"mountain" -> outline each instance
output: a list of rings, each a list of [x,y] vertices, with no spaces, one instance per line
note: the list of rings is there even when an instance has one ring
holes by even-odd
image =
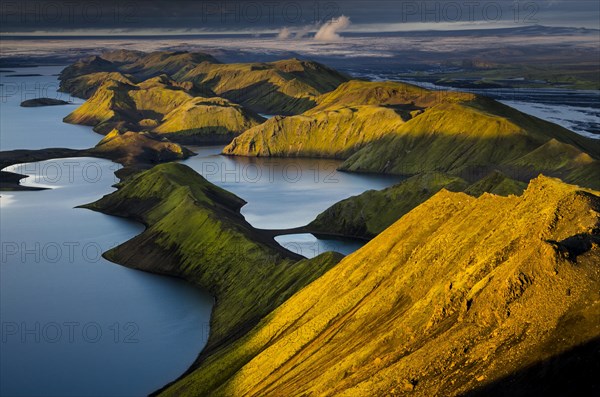
[[[495,171],[472,184],[457,176],[436,172],[417,174],[395,185],[380,191],[371,190],[338,202],[323,212],[312,222],[306,227],[310,232],[318,234],[341,236],[365,239],[371,239],[386,229],[408,212],[430,198],[442,189],[455,192],[464,192],[476,197],[480,196],[485,192],[506,196],[511,194],[520,195],[527,185],[511,179],[499,172]]]
[[[488,395],[590,395],[600,387],[597,379],[600,339],[600,234],[600,192],[583,189],[552,178],[539,177],[531,181],[523,195],[506,197],[484,194],[478,198],[442,190],[400,219],[361,249],[355,252],[279,306],[243,337],[206,358],[199,367],[163,391],[162,395],[260,396],[267,395],[379,396]]]
[[[152,131],[158,134],[167,136],[174,141],[186,143],[225,143],[248,128],[260,123],[265,119],[223,98],[214,97],[214,93],[209,90],[200,91],[190,82],[176,82],[164,74],[135,84],[126,81],[109,79],[103,82],[88,100],[64,119],[68,123],[89,125],[94,126],[94,130],[101,133],[106,133],[116,128],[122,131]],[[205,97],[199,95],[209,95]]]
[[[562,127],[525,114],[488,98],[466,93],[431,91],[403,83],[353,81],[339,86],[336,90],[320,97],[315,107],[298,116],[272,119],[247,131],[232,141],[222,152],[229,155],[260,156],[330,157],[345,159],[340,169],[346,171],[412,175],[424,172],[439,171],[461,176],[478,171],[498,169],[515,179],[526,181],[542,172],[569,181],[600,189],[599,174],[600,142],[579,135]],[[560,153],[560,158],[546,155]]]
[[[116,81],[130,85],[134,85],[133,80],[133,76],[129,75],[124,75],[118,72],[95,72],[74,77],[70,79],[61,81],[61,90],[69,93],[74,96],[82,98],[90,98],[97,90],[100,87],[107,81]]]
[[[91,155],[101,157],[108,157],[121,164],[127,166],[139,163],[148,163],[152,164],[183,159],[190,157],[193,153],[187,149],[177,144],[155,135],[148,133],[140,133],[129,131],[123,133],[116,130],[114,130],[108,134],[93,148],[87,151]]]
[[[340,258],[340,254],[326,253],[309,261],[282,248],[273,239],[249,225],[239,211],[245,203],[242,199],[213,185],[187,166],[175,163],[159,165],[133,176],[119,185],[119,189],[86,207],[110,214],[134,219],[148,226],[140,235],[109,251],[105,255],[109,260],[137,269],[183,278],[209,291],[217,298],[212,316],[210,337],[203,354],[207,354],[240,336],[286,299],[331,268]]]
[[[226,99],[217,97],[208,98],[196,97],[184,103],[165,115],[158,126],[153,129],[154,132],[169,137],[174,135],[176,140],[183,143],[189,135],[190,142],[199,143],[203,136],[207,142],[229,142],[236,136],[248,129],[263,122],[264,118]]]
[[[397,130],[408,121],[420,113],[428,105],[438,100],[456,100],[463,97],[472,98],[471,94],[449,93],[447,97],[412,85],[387,82],[377,82],[352,81],[342,84],[335,90],[318,98],[315,107],[298,116],[288,117],[274,117],[262,125],[249,130],[233,141],[224,150],[224,154],[249,156],[312,157],[325,157],[345,159],[369,143],[380,140]]]
[[[337,71],[315,62],[292,59],[266,63],[223,64],[210,55],[204,53],[176,52],[159,51],[147,54],[135,51],[119,50],[104,53],[98,56],[85,58],[64,69],[59,76],[61,90],[86,98],[90,97],[110,73],[118,73],[133,83],[138,83],[149,78],[166,75],[178,82],[192,82],[201,89],[214,91],[219,96],[244,106],[258,113],[277,114],[298,114],[314,106],[316,97],[333,89],[349,79]]]
[[[59,75],[60,85],[60,90],[85,98],[89,97],[98,85],[98,79],[86,79],[84,76],[103,72],[108,73],[119,73],[125,75],[134,82],[139,82],[149,78],[165,74],[169,75],[203,62],[219,63],[211,55],[197,52],[193,53],[187,52],[160,51],[149,53],[139,51],[117,50],[105,52],[98,56],[86,57],[65,68]],[[84,87],[83,83],[87,80],[88,87]]]
[[[405,122],[402,116],[392,109],[376,106],[366,105],[320,112],[313,115],[303,115],[288,117],[277,116],[268,120],[262,125],[257,126],[246,131],[230,143],[222,152],[228,155],[237,155],[267,157],[321,157],[345,159],[370,142],[381,139],[396,130]]]
[[[176,80],[185,81],[192,81],[200,85],[205,85],[221,96],[243,105],[259,113],[286,115],[302,113],[315,105],[317,96],[334,89],[343,82],[348,81],[347,77],[336,71],[316,62],[292,59],[266,63],[226,64],[203,63],[185,72],[181,71],[173,76]]]

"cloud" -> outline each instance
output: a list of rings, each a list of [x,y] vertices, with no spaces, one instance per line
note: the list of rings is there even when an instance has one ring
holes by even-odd
[[[336,41],[341,39],[341,36],[337,33],[349,27],[351,23],[349,18],[342,15],[341,17],[333,19],[321,26],[315,35],[315,40],[320,41]]]
[[[288,39],[291,37],[292,33],[289,28],[285,27],[278,32],[277,38],[283,40]]]

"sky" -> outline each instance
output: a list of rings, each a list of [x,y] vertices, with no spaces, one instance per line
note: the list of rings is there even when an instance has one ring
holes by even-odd
[[[600,0],[546,0],[540,1],[488,0],[419,0],[324,1],[318,0],[228,0],[224,1],[208,0],[122,0],[3,0],[0,4],[0,32],[5,35],[143,35],[248,33],[257,35],[276,34],[283,38],[298,37],[315,34],[323,40],[335,39],[344,33],[409,31],[418,30],[450,30],[510,27],[536,25],[600,29]]]

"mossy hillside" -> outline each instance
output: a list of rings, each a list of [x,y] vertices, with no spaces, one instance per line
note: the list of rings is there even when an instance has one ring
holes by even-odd
[[[386,229],[408,212],[430,198],[442,189],[455,192],[463,191],[473,196],[477,197],[486,192],[506,196],[511,194],[520,195],[527,185],[511,179],[499,172],[495,171],[472,184],[457,176],[436,172],[417,174],[395,185],[380,191],[371,190],[338,202],[323,212],[311,223],[306,228],[312,232],[330,235],[337,235],[367,239],[371,239]]]
[[[443,190],[410,212],[361,249],[345,258],[331,270],[296,294],[264,319],[244,337],[205,360],[200,367],[164,391],[162,395],[260,396],[267,395],[379,396],[412,394],[416,396],[461,395],[600,337],[600,256],[598,228],[600,220],[600,193],[581,189],[550,178],[540,177],[532,181],[523,195],[506,197],[485,194],[478,198]],[[564,363],[553,361],[536,377],[509,384],[516,395],[542,395],[567,382]],[[580,364],[585,379],[589,382],[596,377],[592,360]],[[570,385],[569,390],[576,393],[590,387],[588,382]]]
[[[68,92],[66,88],[74,86],[66,82],[72,79],[85,75],[100,72],[113,72],[118,71],[113,63],[96,55],[82,58],[78,60],[61,71],[58,77],[60,84],[60,90]],[[66,86],[63,84],[69,84]]]
[[[542,172],[561,177],[568,181],[594,187],[596,162],[600,156],[600,143],[559,126],[522,113],[491,99],[466,93],[431,91],[404,83],[351,81],[341,85],[335,90],[318,98],[317,105],[300,116],[288,118],[275,118],[240,135],[224,150],[225,154],[247,156],[290,156],[347,158],[341,169],[348,171],[412,175],[424,172],[438,171],[461,176],[476,169],[499,169],[511,175],[522,175],[521,180],[526,181]],[[554,153],[562,150],[560,160],[552,156],[542,161],[534,155],[528,155],[552,140],[570,147],[574,150],[552,149]],[[339,121],[339,115],[356,111],[356,117],[360,120],[360,109],[377,109],[380,114],[367,116],[368,122],[346,123]],[[395,113],[402,122],[390,123],[390,117],[379,117],[385,110]]]
[[[600,189],[600,180],[599,161],[587,153],[572,145],[560,142],[556,139],[552,139],[533,151],[518,159],[510,163],[511,166],[528,169],[543,169],[550,173],[570,182],[584,186],[588,186],[595,189]]]
[[[470,94],[433,92],[409,84],[390,82],[370,82],[354,80],[341,84],[334,91],[319,96],[316,100],[317,106],[298,116],[283,118],[274,118],[260,126],[246,132],[225,148],[224,153],[245,156],[268,156],[329,157],[345,159],[368,143],[382,139],[398,130],[405,122],[418,115],[427,106],[433,103],[471,100],[475,97]]]
[[[227,143],[236,136],[248,129],[262,123],[265,119],[239,105],[222,98],[203,98],[199,97],[191,99],[164,116],[159,126],[155,128],[154,132],[167,136],[175,133],[180,142],[184,140],[184,136],[207,136],[214,142],[221,136],[220,142]]]
[[[118,81],[108,80],[81,106],[66,117],[65,122],[94,126],[95,131],[106,134],[116,128],[122,131],[153,131],[160,134],[167,134],[171,140],[188,143],[221,143],[229,141],[244,130],[260,123],[265,119],[225,99],[196,97],[200,93],[192,82],[177,82],[163,74],[135,84],[129,84]],[[212,94],[211,90],[205,90],[201,93]]]
[[[101,58],[114,64],[130,64],[135,62],[139,60],[144,57],[146,53],[142,51],[135,50],[117,49],[119,50],[111,50],[102,52]]]
[[[561,177],[567,181],[593,187],[598,175],[593,170],[597,161],[599,143],[558,126],[524,114],[493,101],[484,98],[477,101],[464,103],[445,103],[436,105],[410,120],[392,134],[378,142],[374,142],[349,157],[340,169],[351,171],[399,174],[412,174],[425,171],[439,171],[460,174],[470,168],[505,168],[509,174],[519,174],[521,170],[526,170],[535,175],[542,172]],[[553,156],[542,160],[534,154],[552,139],[571,148],[563,151],[566,146],[562,146],[560,158]],[[582,165],[589,170],[580,176]],[[565,163],[575,166],[565,168]]]
[[[443,188],[452,191],[463,191],[469,184],[460,177],[434,172],[413,176],[393,186],[380,191],[370,190],[363,193],[338,202],[323,212],[312,222],[306,227],[313,232],[320,232],[327,234],[370,239],[383,231],[411,210],[427,200]]]
[[[134,80],[131,75],[127,75],[117,72],[98,72],[81,75],[61,82],[61,91],[67,92],[76,97],[89,99],[103,83],[110,80],[125,83],[123,84],[134,85]]]
[[[137,121],[140,117],[136,109],[136,104],[129,95],[129,91],[137,89],[132,85],[113,80],[106,80],[90,98],[79,107],[63,119],[64,123],[79,124],[93,126],[95,131],[100,132],[107,133],[120,123],[134,124],[130,120]]]
[[[123,133],[116,130],[114,130],[108,134],[93,148],[88,151],[91,155],[105,157],[109,156],[112,159],[126,166],[142,163],[158,163],[179,160],[187,158],[193,154],[191,151],[177,144],[152,134],[129,131]]]
[[[454,172],[469,166],[483,166],[516,160],[544,143],[544,137],[536,131],[528,131],[505,117],[495,115],[464,104],[450,103],[442,103],[432,107],[410,120],[394,132],[378,142],[373,143],[354,154],[342,165],[342,169],[352,171],[389,173],[394,174],[410,174],[426,171]]]
[[[169,52],[160,51],[147,54],[123,50],[109,52],[96,57],[81,60],[63,70],[60,76],[62,91],[68,91],[75,88],[77,92],[93,92],[97,86],[84,87],[71,81],[87,74],[98,72],[118,72],[129,75],[138,82],[162,74],[166,74],[181,82],[193,82],[199,87],[214,90],[217,94],[249,108],[256,112],[274,114],[299,114],[313,106],[318,95],[333,90],[341,83],[348,80],[346,76],[321,64],[314,62],[291,59],[268,63],[236,64],[222,64],[207,53]],[[89,79],[90,86],[98,83]]]
[[[248,130],[231,142],[224,150],[224,154],[250,156],[300,157],[323,157],[344,159],[369,143],[383,138],[400,127],[405,121],[405,117],[392,109],[369,105],[365,105],[287,117],[275,117],[258,126]]]
[[[351,80],[340,85],[334,90],[317,98],[317,105],[307,113],[315,113],[327,109],[362,105],[395,106],[403,107],[408,110],[423,109],[441,102],[461,102],[475,100],[475,94],[446,91],[431,91],[408,83],[392,82],[371,82],[359,80]]]
[[[99,86],[97,80],[89,79],[87,90],[82,84],[87,80],[78,78],[99,72],[118,72],[127,75],[136,82],[163,74],[175,74],[183,69],[192,67],[203,62],[219,63],[216,59],[208,54],[196,52],[159,51],[150,53],[145,53],[138,51],[118,50],[105,52],[98,56],[86,57],[65,68],[59,75],[60,90],[75,94],[87,91],[92,92]],[[73,84],[77,79],[80,84]]]
[[[472,196],[478,197],[485,193],[489,193],[502,196],[519,195],[524,191],[527,186],[524,182],[515,180],[496,170],[492,172],[485,177],[473,183],[466,188],[464,192]]]
[[[199,85],[205,85],[221,96],[243,105],[258,113],[291,115],[301,113],[314,106],[316,97],[321,94],[333,90],[341,83],[347,81],[347,77],[334,70],[314,62],[293,59],[267,63],[227,64],[203,63],[191,69],[185,73],[179,73],[173,76],[176,80],[185,81],[193,81]]]
[[[219,61],[209,54],[198,52],[176,51],[156,51],[144,55],[134,62],[121,65],[119,69],[124,72],[133,74],[141,80],[156,76],[162,74],[166,74],[171,76],[202,63],[214,63],[218,65]]]
[[[188,167],[180,164],[169,163],[159,165],[128,180],[115,192],[90,205],[94,209],[114,215],[132,217],[146,224],[147,228],[142,234],[106,253],[108,259],[133,268],[181,277],[210,291],[216,298],[211,323],[211,333],[205,352],[215,349],[242,334],[295,292],[323,274],[340,259],[340,255],[328,253],[311,260],[305,260],[282,248],[270,237],[265,236],[251,227],[238,211],[245,203],[242,199],[211,184]]]

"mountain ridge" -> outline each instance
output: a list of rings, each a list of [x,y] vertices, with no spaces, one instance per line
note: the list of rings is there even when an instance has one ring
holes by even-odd
[[[331,270],[286,301],[244,337],[210,357],[186,377],[163,391],[162,395],[179,395],[183,393],[217,396],[244,396],[300,394],[333,395],[461,395],[510,376],[525,368],[600,337],[600,245],[599,224],[600,198],[596,192],[569,185],[553,178],[539,177],[531,181],[523,196],[501,197],[485,193],[478,198],[442,190],[407,214],[361,249],[345,258]],[[574,385],[572,391],[586,392],[594,383],[593,365],[583,375],[586,383]],[[544,386],[521,383],[520,393],[540,392]],[[550,386],[567,380],[554,368],[552,378],[545,378]]]

